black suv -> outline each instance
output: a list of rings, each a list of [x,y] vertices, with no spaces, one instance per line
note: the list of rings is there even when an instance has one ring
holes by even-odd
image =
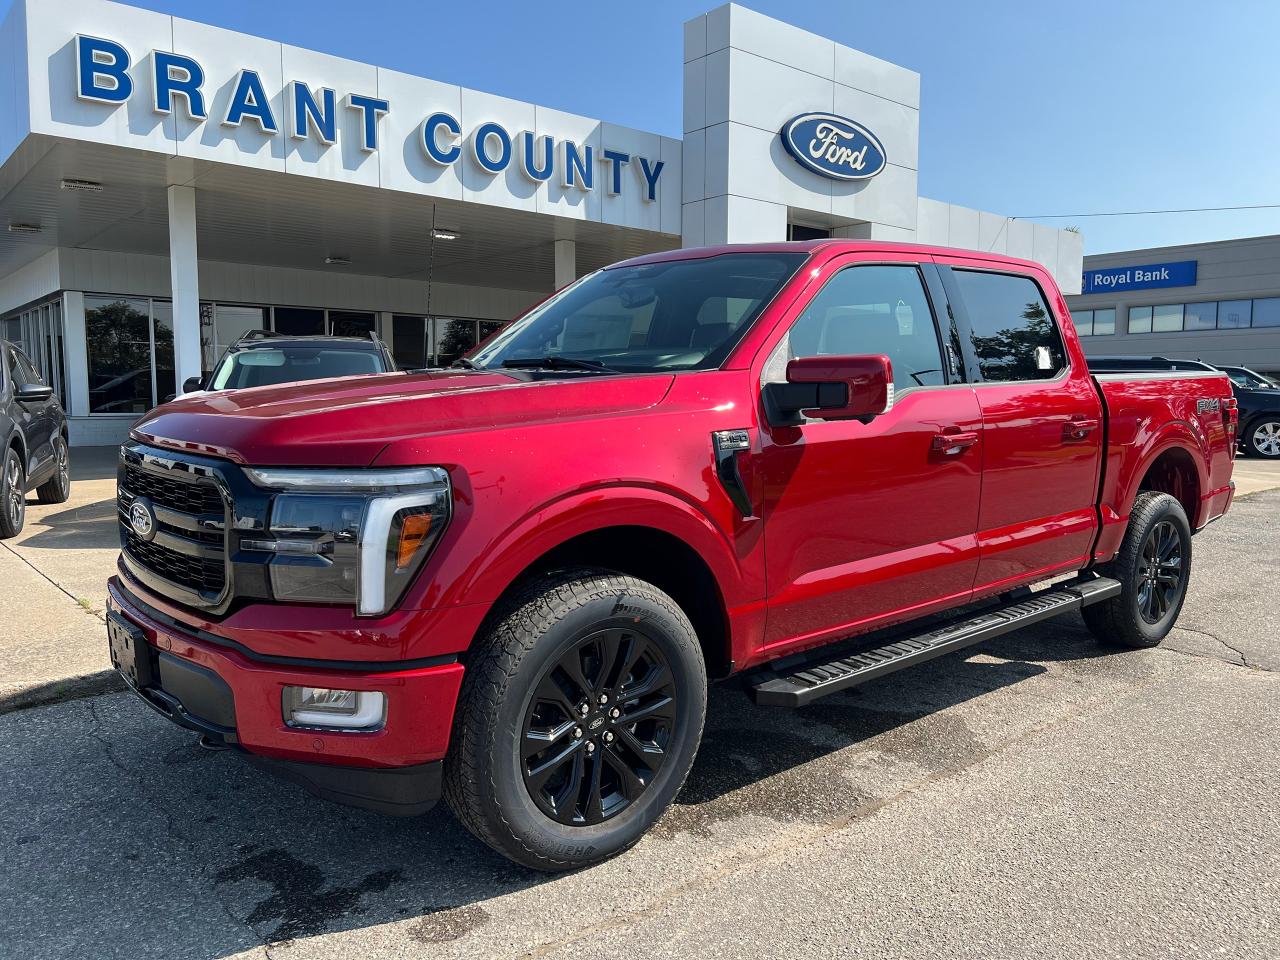
[[[319,379],[391,372],[398,369],[386,345],[375,337],[289,336],[256,329],[246,334],[229,347],[211,372],[200,378],[189,378],[183,385],[184,394],[200,391],[230,390],[292,383]]]
[[[1225,372],[1231,381],[1239,412],[1239,443],[1245,453],[1272,460],[1280,459],[1280,388],[1271,380],[1245,367],[1209,364],[1203,361],[1161,357],[1088,357],[1088,365],[1092,372],[1139,372],[1147,370],[1200,370]]]
[[[1280,385],[1273,380],[1246,367],[1229,365],[1215,365],[1217,369],[1228,374],[1238,403],[1242,446],[1250,454],[1270,459],[1280,459]]]
[[[51,387],[46,386],[30,361],[15,344],[0,339],[0,437],[3,441],[3,470],[0,474],[0,539],[16,536],[24,526],[27,493],[34,489],[41,503],[62,503],[70,496],[69,453],[66,416]]]

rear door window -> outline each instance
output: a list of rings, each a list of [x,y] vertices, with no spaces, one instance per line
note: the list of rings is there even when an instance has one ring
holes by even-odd
[[[952,269],[953,274],[969,318],[972,343],[982,380],[986,382],[1014,382],[1052,379],[1066,368],[1066,354],[1057,324],[1038,284],[1027,276],[958,269]]]

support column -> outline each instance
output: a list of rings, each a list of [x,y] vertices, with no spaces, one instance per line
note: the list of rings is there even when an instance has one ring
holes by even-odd
[[[554,240],[554,287],[558,290],[577,279],[576,260],[576,241],[567,239]]]
[[[168,202],[175,371],[176,385],[180,394],[185,379],[202,375],[202,366],[195,198],[195,187],[172,185],[168,187]]]

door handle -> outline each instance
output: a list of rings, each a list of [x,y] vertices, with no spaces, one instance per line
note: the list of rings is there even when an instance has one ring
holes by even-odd
[[[1063,433],[1066,440],[1081,440],[1086,438],[1091,432],[1099,427],[1099,420],[1095,418],[1074,418],[1064,425]]]
[[[960,453],[965,449],[978,443],[979,435],[977,431],[962,431],[950,433],[940,433],[933,436],[931,450],[948,455],[955,455]]]

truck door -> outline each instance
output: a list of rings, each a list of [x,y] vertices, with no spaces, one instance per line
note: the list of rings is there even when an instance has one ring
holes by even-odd
[[[762,413],[762,469],[768,605],[765,646],[775,651],[814,644],[960,602],[969,597],[977,567],[976,535],[980,490],[980,411],[972,388],[952,369],[956,343],[933,265],[905,256],[869,262],[846,256],[826,265],[808,302],[796,305],[757,358],[760,385],[785,379],[786,363],[793,357],[884,354],[892,361],[895,398],[890,410],[867,423],[851,420],[808,420],[797,426],[770,426]]]
[[[1069,344],[1052,304],[1065,311],[1059,296],[1050,301],[1045,292],[1056,290],[1048,276],[994,271],[981,262],[939,258],[940,269],[958,320],[982,415],[984,473],[978,532],[980,559],[975,590],[1005,589],[1084,564],[1096,533],[1096,506],[1103,431],[1101,402],[1071,329]]]

